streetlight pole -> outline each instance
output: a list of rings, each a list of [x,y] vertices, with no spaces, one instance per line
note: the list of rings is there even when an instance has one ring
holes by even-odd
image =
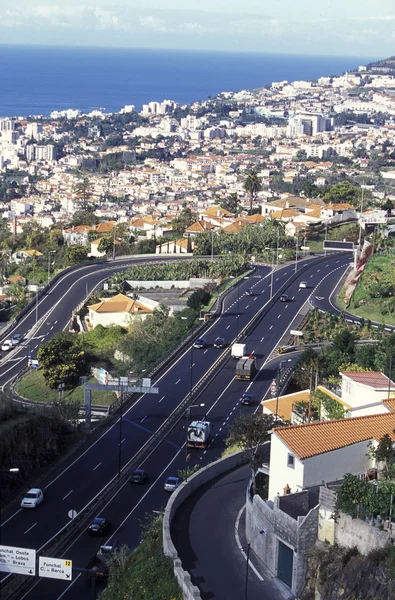
[[[50,282],[50,258],[52,253],[56,253],[56,251],[54,250],[49,250],[48,253],[48,285]]]
[[[121,463],[122,453],[121,449],[122,441],[123,419],[123,384],[121,384],[120,389],[120,417],[119,436],[119,440],[118,461],[118,480],[120,479],[121,471]]]
[[[296,233],[296,250],[295,267],[295,273],[297,272],[298,258],[298,233]]]
[[[272,299],[273,295],[273,287],[274,267],[274,257],[275,249],[273,248],[265,247],[266,250],[271,250],[272,254],[271,269],[270,288],[270,299]]]
[[[35,322],[37,325],[38,319],[38,288],[36,291],[36,297],[35,314]]]
[[[116,225],[114,225],[113,232],[113,248],[112,259],[114,262],[115,258],[115,243],[116,239],[115,235],[116,231]]]
[[[362,188],[361,204],[360,217],[359,222],[360,220],[359,235],[359,248],[361,248],[362,234],[362,214],[363,210],[364,194],[364,188]]]
[[[213,253],[214,247],[214,231],[212,228],[211,233],[211,260],[213,260],[214,252]]]

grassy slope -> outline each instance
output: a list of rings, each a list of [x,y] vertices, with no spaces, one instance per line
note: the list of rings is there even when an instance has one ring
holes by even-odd
[[[373,274],[376,276],[380,270],[387,275],[391,271],[395,273],[395,261],[394,257],[388,256],[375,255],[369,260],[368,264],[363,273],[354,294],[349,308],[350,312],[366,319],[379,322],[384,322],[390,325],[395,325],[395,314],[383,311],[383,298],[372,298],[368,297],[366,286],[366,282],[370,279]],[[362,300],[364,305],[359,305]]]
[[[50,403],[58,400],[58,391],[49,388],[46,384],[41,370],[33,370],[17,384],[16,389],[17,393],[29,400],[39,402],[46,402]],[[109,405],[115,400],[115,396],[113,392],[107,391],[92,391],[92,405]],[[65,401],[79,401],[82,405],[84,400],[83,395],[83,387],[77,387],[72,390],[67,390],[64,394]],[[88,383],[98,383],[95,379],[91,378]]]

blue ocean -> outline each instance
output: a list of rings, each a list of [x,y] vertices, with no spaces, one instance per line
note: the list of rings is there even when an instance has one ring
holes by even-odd
[[[375,59],[371,57],[348,57],[238,53],[218,52],[66,47],[23,46],[0,46],[0,116],[48,115],[53,110],[75,108],[87,112],[98,107],[112,113],[118,111],[126,104],[134,104],[138,110],[145,102],[171,99],[183,104],[205,99],[221,92],[262,87],[265,83],[282,80],[314,79],[321,76],[338,75]]]

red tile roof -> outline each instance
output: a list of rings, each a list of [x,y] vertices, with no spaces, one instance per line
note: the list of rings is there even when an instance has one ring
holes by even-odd
[[[340,375],[347,377],[353,381],[379,390],[382,389],[388,389],[389,385],[389,380],[387,376],[380,372],[375,372],[371,371],[367,372],[358,372],[351,371],[347,372],[341,372]],[[390,385],[391,389],[395,389],[395,384],[391,381]]]
[[[312,423],[295,426],[277,428],[273,431],[295,455],[301,460],[349,446],[356,443],[372,439],[379,441],[386,433],[395,441],[395,413],[382,414]]]

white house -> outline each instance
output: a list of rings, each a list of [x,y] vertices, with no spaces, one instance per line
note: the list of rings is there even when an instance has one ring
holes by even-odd
[[[341,400],[351,408],[347,411],[347,416],[364,416],[369,414],[386,413],[389,409],[385,403],[387,399],[395,397],[395,383],[389,380],[387,376],[380,372],[375,372],[341,372],[342,379],[341,386]]]
[[[110,298],[104,298],[98,303],[88,307],[88,318],[90,327],[93,329],[98,325],[107,326],[113,325],[128,326],[132,319],[136,318],[144,319],[153,312],[152,306],[148,306],[140,300],[136,300],[128,297],[122,294],[118,294]]]
[[[395,412],[385,414],[320,422],[274,429],[271,438],[269,489],[268,498],[272,503],[277,496],[301,491],[306,488],[341,480],[347,472],[355,475],[364,474],[376,466],[374,460],[369,454],[369,443],[376,447],[381,438],[387,433],[395,443]]]

